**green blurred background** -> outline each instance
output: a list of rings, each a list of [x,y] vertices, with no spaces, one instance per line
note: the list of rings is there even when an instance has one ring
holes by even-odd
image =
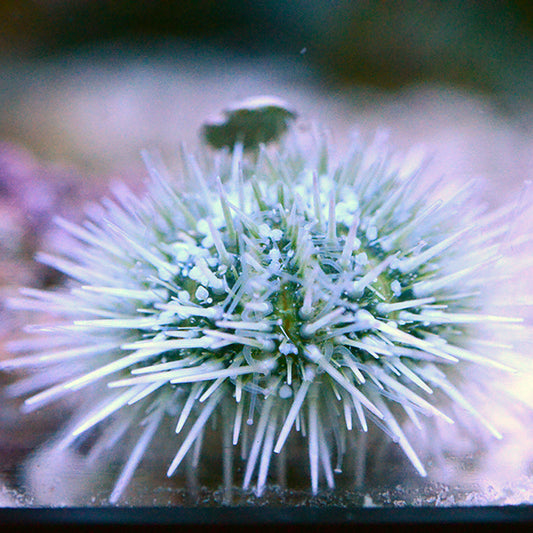
[[[4,0],[0,5],[0,136],[27,145],[42,157],[71,160],[104,171],[122,166],[147,145],[169,146],[181,139],[193,139],[203,119],[232,100],[263,92],[286,96],[303,115],[327,124],[343,134],[343,129],[360,121],[375,124],[365,113],[381,118],[382,126],[394,129],[399,118],[375,107],[377,102],[416,109],[416,102],[401,101],[406,92],[421,89],[420,103],[428,91],[440,91],[441,97],[431,96],[430,110],[448,98],[474,98],[498,119],[514,122],[530,132],[533,97],[533,3],[522,0],[478,1],[393,0],[389,1],[245,0],[148,1],[136,0]]]
[[[148,1],[138,0],[3,0],[0,9],[0,46],[5,54],[43,59],[49,56],[75,52],[81,48],[120,39],[149,47],[154,39],[182,39],[205,43],[241,54],[294,54],[304,49],[309,63],[328,79],[348,84],[355,83],[379,87],[394,88],[420,81],[435,81],[464,86],[489,93],[502,100],[531,97],[533,4],[525,0],[475,1],[394,0],[388,1],[261,0],[252,2],[245,0]]]
[[[388,1],[346,1],[295,0],[291,1],[199,0],[188,2],[124,0],[5,0],[0,7],[1,32],[0,45],[4,53],[43,59],[51,55],[72,53],[81,48],[108,41],[123,39],[146,46],[155,39],[186,39],[232,50],[239,54],[269,53],[290,54],[305,49],[309,62],[323,77],[347,84],[356,83],[379,87],[394,88],[415,82],[434,81],[460,85],[487,92],[503,100],[531,97],[533,4],[527,0],[473,1],[396,0]]]

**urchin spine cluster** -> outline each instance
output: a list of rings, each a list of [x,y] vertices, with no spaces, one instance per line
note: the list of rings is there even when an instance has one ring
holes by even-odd
[[[244,471],[241,483],[246,490],[254,481],[259,495],[267,485],[271,460],[283,451],[297,432],[307,443],[312,493],[318,493],[321,478],[333,489],[335,473],[341,471],[348,433],[377,425],[399,444],[417,471],[424,477],[425,468],[401,427],[405,418],[421,426],[420,415],[440,418],[452,424],[445,402],[436,406],[434,390],[464,408],[499,438],[499,433],[460,392],[457,377],[465,377],[471,364],[508,371],[505,363],[472,349],[479,325],[496,324],[501,328],[521,320],[484,313],[487,278],[494,276],[505,245],[497,244],[507,232],[508,207],[489,214],[469,203],[470,185],[438,200],[431,185],[425,187],[417,169],[407,173],[394,170],[387,150],[370,151],[357,146],[335,167],[324,144],[304,151],[293,138],[277,150],[261,149],[256,157],[245,157],[239,146],[219,159],[207,155],[199,160],[184,152],[183,172],[189,187],[184,191],[147,157],[151,178],[147,195],[139,199],[125,187],[116,187],[115,198],[92,208],[82,226],[59,219],[58,224],[70,235],[60,255],[40,254],[39,259],[70,277],[70,287],[60,291],[22,290],[25,297],[12,300],[15,307],[56,313],[59,322],[31,328],[38,338],[11,343],[14,351],[31,352],[0,364],[2,369],[31,368],[30,377],[11,386],[11,394],[26,395],[25,408],[34,409],[90,386],[99,387],[100,398],[92,412],[82,414],[71,425],[61,446],[67,446],[99,423],[103,427],[101,439],[112,444],[129,431],[139,435],[109,500],[117,502],[162,424],[175,424],[179,438],[167,475],[172,476],[192,447],[198,458],[208,420],[218,416],[232,424],[222,437],[241,449]],[[232,446],[220,446],[226,486],[233,485]]]

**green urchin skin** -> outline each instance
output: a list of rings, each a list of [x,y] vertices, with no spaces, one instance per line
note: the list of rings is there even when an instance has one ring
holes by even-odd
[[[308,444],[311,489],[316,495],[321,477],[334,488],[333,455],[337,456],[335,472],[341,468],[345,435],[352,431],[366,431],[373,422],[397,441],[419,474],[427,472],[400,426],[405,417],[421,425],[420,417],[436,417],[453,422],[431,399],[437,390],[480,420],[497,438],[500,434],[469,403],[454,384],[454,377],[471,364],[505,370],[505,365],[467,347],[481,322],[507,323],[519,320],[484,314],[484,271],[495,264],[501,249],[492,244],[506,232],[506,209],[491,215],[467,207],[467,189],[445,200],[430,201],[432,187],[422,190],[419,169],[407,175],[391,169],[388,153],[380,153],[369,162],[364,148],[356,148],[334,168],[323,145],[309,153],[288,142],[278,151],[261,151],[255,163],[236,148],[217,168],[207,155],[199,162],[186,154],[183,173],[196,190],[181,192],[160,166],[146,160],[152,177],[147,196],[138,199],[125,188],[115,190],[116,200],[105,200],[82,226],[57,220],[72,237],[62,256],[41,255],[39,259],[71,277],[69,290],[54,292],[25,289],[26,297],[13,301],[14,306],[55,312],[63,322],[42,329],[41,345],[49,340],[50,349],[3,362],[3,368],[36,367],[27,408],[36,408],[83,388],[104,384],[103,395],[96,408],[73,422],[63,445],[67,445],[96,425],[104,423],[110,440],[126,420],[132,431],[142,431],[109,500],[117,502],[161,424],[176,424],[178,451],[166,474],[172,476],[194,443],[201,440],[207,421],[224,411],[231,421],[231,442],[244,448],[244,489],[255,482],[258,495],[267,487],[270,461],[284,449],[291,434],[299,431]],[[57,382],[51,385],[41,376],[57,362]]]

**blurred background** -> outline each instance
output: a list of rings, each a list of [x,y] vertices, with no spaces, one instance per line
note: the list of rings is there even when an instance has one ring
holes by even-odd
[[[199,129],[205,118],[237,100],[256,94],[274,94],[287,100],[300,114],[300,126],[315,121],[330,129],[334,143],[342,150],[354,130],[369,138],[378,129],[388,130],[393,144],[402,149],[421,144],[435,158],[430,172],[461,179],[483,176],[490,184],[485,195],[490,202],[517,197],[524,181],[533,178],[533,4],[523,0],[507,0],[478,2],[417,0],[366,1],[264,0],[253,2],[240,0],[150,1],[137,0],[3,0],[0,4],[0,256],[8,265],[0,270],[0,286],[54,282],[53,274],[32,265],[28,271],[20,266],[20,259],[30,259],[48,234],[50,214],[59,212],[74,218],[82,216],[81,206],[86,200],[100,197],[114,178],[139,183],[146,174],[139,154],[142,149],[158,149],[171,162],[181,141],[197,145]]]
[[[483,199],[494,204],[524,196],[524,181],[533,179],[533,4],[525,0],[474,1],[392,0],[387,2],[358,0],[256,0],[145,1],[141,0],[3,0],[0,4],[0,301],[21,285],[44,287],[59,283],[58,275],[32,261],[37,249],[47,248],[55,236],[51,217],[57,213],[79,221],[83,216],[82,204],[104,195],[110,182],[119,179],[139,188],[146,173],[139,153],[143,149],[157,149],[172,163],[180,141],[194,147],[199,143],[198,132],[203,120],[236,100],[258,94],[272,94],[287,100],[300,114],[298,128],[317,122],[328,128],[340,152],[354,131],[370,139],[378,129],[388,131],[392,144],[405,151],[414,145],[434,156],[428,173],[461,180],[482,176],[488,183]],[[2,431],[0,455],[14,465],[20,456],[20,445]],[[15,324],[0,302],[0,338],[9,338]],[[24,435],[26,450],[32,449],[32,435]]]

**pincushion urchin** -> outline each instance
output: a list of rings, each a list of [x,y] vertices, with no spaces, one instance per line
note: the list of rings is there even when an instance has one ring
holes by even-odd
[[[79,226],[60,219],[57,223],[72,237],[59,256],[40,254],[39,259],[70,277],[69,287],[58,291],[23,290],[24,297],[12,301],[15,307],[56,313],[60,322],[31,329],[38,338],[13,344],[13,349],[31,352],[0,364],[3,369],[31,368],[31,376],[19,390],[27,394],[26,408],[34,409],[86,388],[97,388],[92,412],[79,413],[62,445],[71,444],[98,426],[109,447],[130,431],[135,440],[109,500],[117,502],[157,432],[172,424],[176,431],[175,457],[170,459],[167,474],[172,477],[192,447],[197,455],[210,420],[218,419],[223,429],[219,454],[225,485],[232,486],[237,475],[244,489],[254,485],[259,496],[268,484],[271,461],[287,461],[293,447],[305,443],[309,456],[308,477],[314,495],[324,483],[332,489],[351,435],[375,425],[398,444],[421,476],[427,472],[402,427],[406,419],[421,427],[424,417],[436,417],[452,424],[451,411],[459,405],[497,437],[501,435],[461,393],[461,383],[475,380],[483,368],[506,372],[505,349],[495,349],[479,327],[496,324],[499,330],[520,320],[487,313],[487,280],[503,280],[499,263],[505,250],[509,208],[487,213],[469,200],[470,186],[440,195],[434,185],[425,186],[419,168],[407,173],[394,170],[389,152],[356,146],[335,166],[329,159],[325,143],[303,150],[293,138],[275,149],[263,149],[248,158],[238,148],[219,157],[185,155],[182,176],[189,184],[185,192],[157,165],[147,162],[151,177],[146,196],[138,198],[122,186]],[[233,468],[240,460],[244,469]]]

